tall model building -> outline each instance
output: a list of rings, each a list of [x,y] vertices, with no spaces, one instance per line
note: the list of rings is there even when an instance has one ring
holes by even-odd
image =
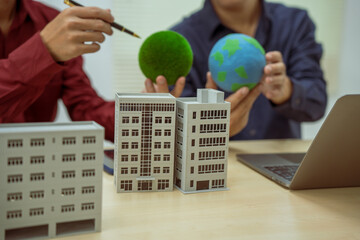
[[[169,191],[173,190],[174,153],[175,126],[175,108],[176,100],[171,94],[118,94],[116,96],[115,138],[114,177],[117,192],[161,191]]]
[[[230,103],[224,101],[224,93],[220,91],[207,89],[198,89],[197,94],[197,98],[178,98],[176,108],[177,119],[176,126],[176,147],[175,170],[175,182],[176,186],[185,193],[189,192],[222,190],[226,189],[227,181],[227,166],[230,112]]]
[[[104,128],[93,122],[77,122],[60,124],[52,123],[30,124],[0,124],[0,239],[11,238],[15,236],[19,239],[33,237],[37,238],[52,237],[91,231],[101,231],[102,172]]]

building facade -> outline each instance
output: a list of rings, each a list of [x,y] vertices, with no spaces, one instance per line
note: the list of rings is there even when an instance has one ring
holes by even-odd
[[[0,124],[0,225],[0,239],[14,238],[41,238],[61,236],[101,230],[101,216],[103,150],[104,128],[93,122],[77,122],[73,123]]]
[[[188,193],[202,191],[213,191],[226,189],[227,183],[227,167],[230,113],[230,103],[224,101],[224,93],[213,89],[198,89],[196,98],[178,98],[176,105],[176,131],[175,164],[175,185],[183,192]]]
[[[114,179],[117,192],[173,191],[174,157],[175,119],[175,108],[176,100],[171,94],[150,94],[146,93],[136,94],[124,94],[116,93],[115,122]]]

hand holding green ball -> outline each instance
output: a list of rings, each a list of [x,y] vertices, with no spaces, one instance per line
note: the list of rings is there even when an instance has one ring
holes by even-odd
[[[150,35],[143,43],[138,54],[140,68],[144,75],[155,83],[157,77],[161,75],[166,78],[168,85],[174,85],[177,79],[182,76],[186,76],[190,71],[193,60],[193,55],[191,47],[187,40],[181,35],[173,31],[161,31]]]

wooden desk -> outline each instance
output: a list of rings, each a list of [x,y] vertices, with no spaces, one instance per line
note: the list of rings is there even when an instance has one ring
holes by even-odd
[[[311,141],[292,140],[270,141],[264,141],[245,141],[231,142],[230,147],[228,173],[228,183],[229,191],[224,191],[185,195],[178,191],[159,193],[139,193],[119,194],[115,193],[113,177],[104,173],[103,184],[103,203],[102,232],[75,236],[62,239],[104,239],[108,240],[119,239],[127,240],[132,239],[151,239],[162,240],[177,239],[181,240],[200,239],[292,239],[360,239],[360,188],[346,188],[294,191],[287,190],[262,176],[235,160],[235,153],[244,153],[296,152],[307,151]]]

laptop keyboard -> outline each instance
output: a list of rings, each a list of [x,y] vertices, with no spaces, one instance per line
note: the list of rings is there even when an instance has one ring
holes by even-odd
[[[265,166],[266,169],[286,179],[286,180],[291,181],[295,173],[299,166],[297,165],[284,165],[282,166]]]

